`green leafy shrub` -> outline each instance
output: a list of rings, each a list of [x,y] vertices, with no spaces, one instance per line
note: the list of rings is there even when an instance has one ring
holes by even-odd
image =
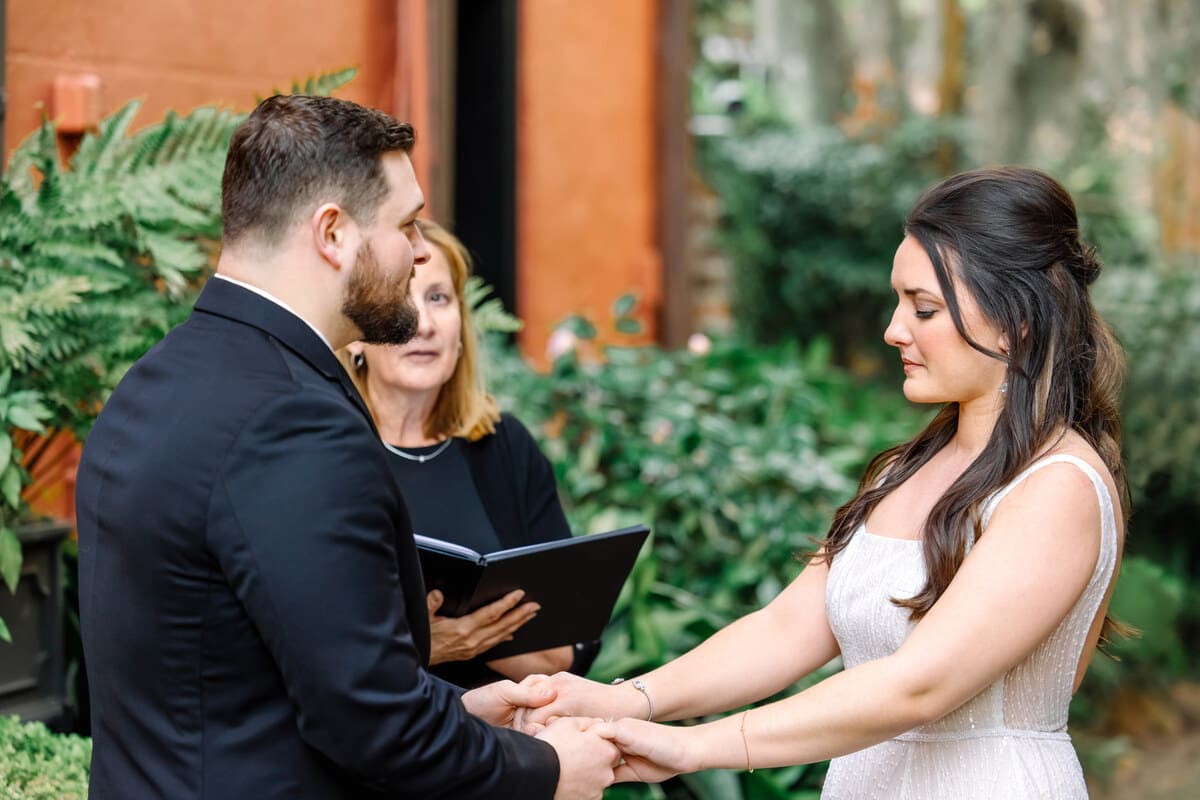
[[[703,170],[724,203],[719,238],[734,269],[734,317],[754,341],[773,342],[789,338],[807,341],[820,336],[876,354],[882,352],[881,336],[891,300],[888,276],[895,249],[902,237],[904,216],[921,191],[940,176],[937,161],[940,143],[956,139],[955,126],[917,118],[900,126],[884,142],[856,141],[835,128],[798,131],[767,131],[747,137],[714,143],[705,153]]]
[[[1138,516],[1154,512],[1140,507],[1153,503],[1195,503],[1200,489],[1200,461],[1194,456],[1200,449],[1200,274],[1190,270],[1117,269],[1098,283],[1098,306],[1113,326],[1126,351],[1128,372],[1123,408],[1129,475]]]
[[[1146,634],[1122,659],[1141,671],[1127,675],[1130,679],[1147,680],[1147,665],[1155,665],[1162,677],[1179,676],[1197,668],[1196,645],[1200,638],[1200,605],[1196,594],[1200,579],[1200,549],[1193,534],[1200,515],[1200,411],[1200,273],[1189,270],[1115,268],[1098,283],[1098,306],[1113,326],[1126,351],[1128,374],[1123,400],[1124,445],[1133,504],[1127,552],[1151,559],[1163,573],[1161,580],[1139,573],[1138,581],[1172,586],[1179,596],[1174,608],[1165,604],[1158,615],[1144,623],[1135,618],[1130,622],[1146,629]],[[1169,638],[1159,627],[1168,618],[1179,632]],[[1140,596],[1155,596],[1149,587]]]
[[[1113,617],[1138,629],[1137,637],[1116,639],[1107,649],[1114,658],[1096,655],[1072,704],[1072,721],[1081,724],[1080,757],[1089,773],[1102,779],[1110,774],[1132,745],[1128,737],[1105,736],[1113,701],[1123,690],[1165,697],[1173,681],[1195,677],[1200,626],[1200,550],[1195,544],[1194,529],[1200,514],[1200,464],[1194,456],[1200,446],[1200,273],[1161,268],[1120,266],[1109,269],[1096,286],[1097,305],[1115,329],[1126,351],[1128,371],[1122,406],[1125,454],[1133,506],[1126,543],[1126,555],[1110,608]]]
[[[22,724],[14,717],[0,717],[0,800],[86,800],[91,753],[91,739],[72,735],[53,734],[41,723]]]
[[[491,351],[489,381],[501,403],[530,425],[552,463],[574,529],[593,532],[643,520],[653,527],[653,539],[622,594],[591,677],[602,680],[647,671],[692,648],[720,628],[772,599],[803,567],[796,555],[825,533],[835,508],[851,496],[869,457],[914,433],[924,419],[896,390],[880,390],[864,384],[831,363],[830,347],[821,339],[804,346],[792,342],[762,347],[735,340],[718,340],[703,354],[646,347],[607,347],[603,363],[583,358],[578,347],[557,358],[548,374],[537,373],[510,350]],[[714,772],[678,779],[675,796],[737,798],[805,797],[816,788],[824,765],[805,765],[748,774]],[[622,787],[611,797],[662,797],[661,789]],[[616,320],[628,320],[629,303],[618,301]],[[576,323],[576,334],[594,334],[593,325]]]

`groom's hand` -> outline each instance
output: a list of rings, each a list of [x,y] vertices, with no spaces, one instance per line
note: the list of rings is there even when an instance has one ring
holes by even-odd
[[[469,712],[491,724],[523,731],[525,720],[525,712],[529,709],[540,707],[554,700],[556,695],[554,690],[548,686],[538,685],[520,685],[507,680],[502,680],[466,692],[462,697],[463,704]]]
[[[614,770],[621,761],[620,753],[611,741],[594,733],[598,721],[582,718],[558,719],[536,735],[554,748],[558,757],[560,769],[558,785],[554,796],[555,800],[600,800],[605,789],[614,782]]]

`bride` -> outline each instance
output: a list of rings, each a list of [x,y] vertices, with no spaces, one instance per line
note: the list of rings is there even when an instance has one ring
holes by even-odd
[[[959,174],[927,190],[909,214],[890,277],[898,301],[884,337],[904,363],[904,395],[913,402],[941,404],[939,414],[914,438],[875,457],[854,498],[837,512],[825,541],[800,575],[769,605],[729,625],[689,653],[635,680],[605,686],[566,674],[526,679],[556,689],[557,700],[527,716],[532,728],[555,716],[582,715],[619,720],[600,725],[625,754],[617,780],[660,781],[673,774],[703,769],[769,767],[832,759],[822,798],[1086,799],[1082,771],[1066,730],[1069,702],[1110,622],[1106,613],[1122,550],[1127,494],[1120,455],[1117,401],[1124,363],[1114,338],[1091,304],[1088,288],[1101,271],[1093,250],[1080,241],[1074,203],[1064,188],[1041,171],[1003,167]],[[691,727],[656,724],[736,709],[771,696],[840,654],[845,670],[785,700]]]

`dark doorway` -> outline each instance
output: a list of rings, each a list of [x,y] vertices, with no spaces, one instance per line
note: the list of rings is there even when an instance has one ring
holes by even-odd
[[[516,81],[518,0],[457,0],[457,16],[453,216],[455,230],[475,258],[475,271],[490,284],[510,311],[516,311]]]

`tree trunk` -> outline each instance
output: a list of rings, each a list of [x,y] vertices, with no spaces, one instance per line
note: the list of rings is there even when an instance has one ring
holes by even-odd
[[[964,104],[966,22],[958,0],[940,0],[942,59],[941,71],[938,86],[939,108],[938,113],[942,116],[956,116],[962,113]]]
[[[811,18],[807,30],[807,48],[808,60],[815,90],[814,101],[815,116],[820,122],[833,123],[847,110],[847,101],[853,75],[853,57],[841,13],[832,0],[813,0],[809,3]]]
[[[1083,42],[1087,32],[1087,17],[1072,0],[995,0],[986,13],[976,45],[979,90],[975,118],[978,127],[979,157],[984,162],[1024,162],[1035,152],[1045,161],[1068,157],[1073,149],[1082,105],[1089,101],[1077,82],[1083,61]]]
[[[841,15],[834,0],[813,0],[806,2],[791,0],[754,0],[756,47],[770,66],[776,94],[781,104],[794,119],[821,124],[833,124],[846,109],[854,66],[852,50]]]
[[[1200,0],[1159,0],[1156,18],[1159,23],[1153,55],[1153,76],[1161,76],[1163,97],[1158,122],[1160,134],[1156,139],[1159,146],[1154,192],[1155,213],[1159,221],[1160,245],[1168,260],[1195,268],[1200,267]]]

